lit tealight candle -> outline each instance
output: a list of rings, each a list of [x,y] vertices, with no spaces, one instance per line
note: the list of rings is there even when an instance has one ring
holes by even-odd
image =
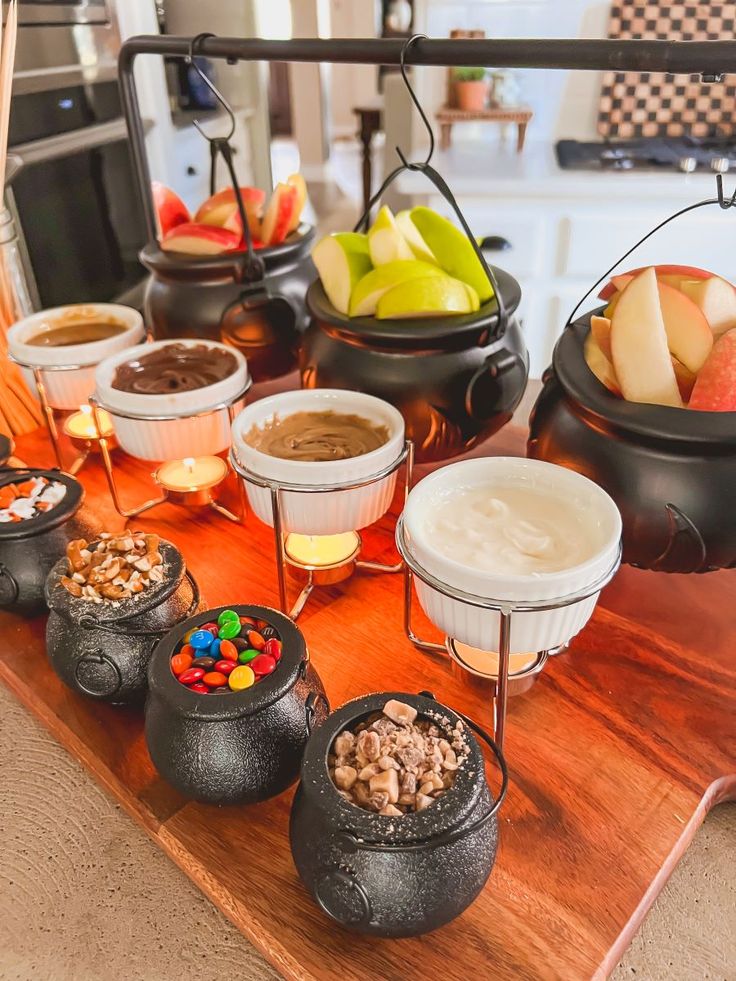
[[[311,536],[291,533],[287,536],[284,547],[288,559],[294,563],[305,568],[326,568],[340,565],[348,562],[354,558],[361,545],[361,538],[355,531],[335,535],[325,536]]]
[[[462,665],[474,673],[489,678],[497,678],[499,674],[499,653],[483,651],[453,640],[452,644],[455,654]],[[538,660],[538,653],[509,654],[509,675],[513,676],[522,673],[533,666]]]
[[[186,458],[182,460],[169,461],[161,465],[155,474],[156,481],[168,491],[176,493],[186,493],[207,490],[216,486],[224,480],[228,472],[228,463],[218,456],[206,456],[197,458]]]
[[[113,433],[113,426],[111,416],[103,409],[98,410],[98,417],[100,430],[99,434],[91,406],[83,404],[78,411],[70,415],[64,422],[64,431],[66,435],[74,439],[94,440],[100,438],[109,438]]]

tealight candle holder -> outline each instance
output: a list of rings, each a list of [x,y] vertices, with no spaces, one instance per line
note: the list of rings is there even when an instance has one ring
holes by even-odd
[[[414,458],[414,447],[412,441],[406,440],[397,458],[389,465],[364,479],[326,484],[302,484],[281,482],[265,479],[242,465],[233,448],[230,455],[230,464],[244,482],[269,491],[273,521],[274,545],[279,591],[280,609],[294,620],[300,615],[315,587],[334,584],[350,578],[355,571],[395,574],[400,573],[404,567],[402,560],[393,565],[360,559],[362,540],[357,530],[328,535],[311,535],[285,531],[284,496],[292,494],[326,495],[359,490],[381,482],[395,474],[404,463],[404,502],[412,485]],[[305,582],[293,605],[289,600],[287,582],[287,567],[305,575]]]
[[[64,421],[62,428],[64,434],[75,448],[79,450],[79,454],[72,464],[66,470],[73,475],[79,472],[90,455],[101,452],[100,443],[101,438],[105,438],[109,449],[114,449],[116,445],[112,421],[108,413],[101,411],[96,419],[90,405],[82,405],[77,412],[70,414]]]

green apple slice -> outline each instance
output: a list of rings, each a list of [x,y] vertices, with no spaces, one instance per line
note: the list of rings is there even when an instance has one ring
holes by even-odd
[[[398,228],[412,251],[415,258],[437,265],[437,260],[418,231],[411,218],[411,212],[408,210],[403,210],[397,214],[395,220]]]
[[[368,232],[368,240],[371,259],[375,267],[398,260],[410,260],[415,258],[414,253],[398,228],[394,217],[390,209],[384,205],[380,210],[372,227]]]
[[[493,295],[491,284],[471,243],[463,231],[459,229],[448,220],[430,208],[421,206],[411,209],[410,216],[412,221],[439,264],[451,276],[461,280],[474,288],[482,303],[487,302]]]
[[[449,278],[436,266],[413,259],[411,260],[398,260],[378,266],[361,279],[354,288],[350,300],[349,315],[353,317],[360,316],[371,316],[375,314],[378,302],[383,295],[392,288],[412,279],[432,277]]]
[[[321,239],[312,252],[312,258],[319,273],[324,290],[331,304],[342,314],[348,313],[351,294],[355,286],[372,268],[366,235],[348,232],[334,234]]]
[[[429,318],[470,313],[479,308],[479,300],[474,290],[466,284],[456,279],[441,275],[415,279],[401,283],[388,291],[378,300],[376,316],[379,320]]]

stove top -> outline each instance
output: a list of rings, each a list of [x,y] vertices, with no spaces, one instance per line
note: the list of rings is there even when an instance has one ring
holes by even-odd
[[[644,138],[611,142],[581,142],[573,140],[560,140],[556,146],[558,165],[564,169],[595,171],[664,170],[688,172],[710,170],[721,174],[736,168],[736,139],[719,138],[699,139],[692,137]]]

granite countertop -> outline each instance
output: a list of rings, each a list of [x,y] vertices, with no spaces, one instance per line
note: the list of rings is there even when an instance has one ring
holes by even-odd
[[[445,179],[456,196],[478,196],[499,197],[515,195],[526,197],[560,198],[603,194],[625,196],[630,199],[681,199],[684,204],[716,195],[715,176],[709,172],[686,174],[676,171],[604,171],[564,170],[558,166],[553,144],[531,141],[520,155],[512,146],[477,140],[456,140],[448,151],[435,151],[432,164]],[[437,193],[426,177],[417,172],[406,172],[397,179],[395,187],[401,193],[412,197]],[[727,190],[736,178],[724,175]],[[423,151],[415,150],[413,157],[420,160],[423,156]]]

